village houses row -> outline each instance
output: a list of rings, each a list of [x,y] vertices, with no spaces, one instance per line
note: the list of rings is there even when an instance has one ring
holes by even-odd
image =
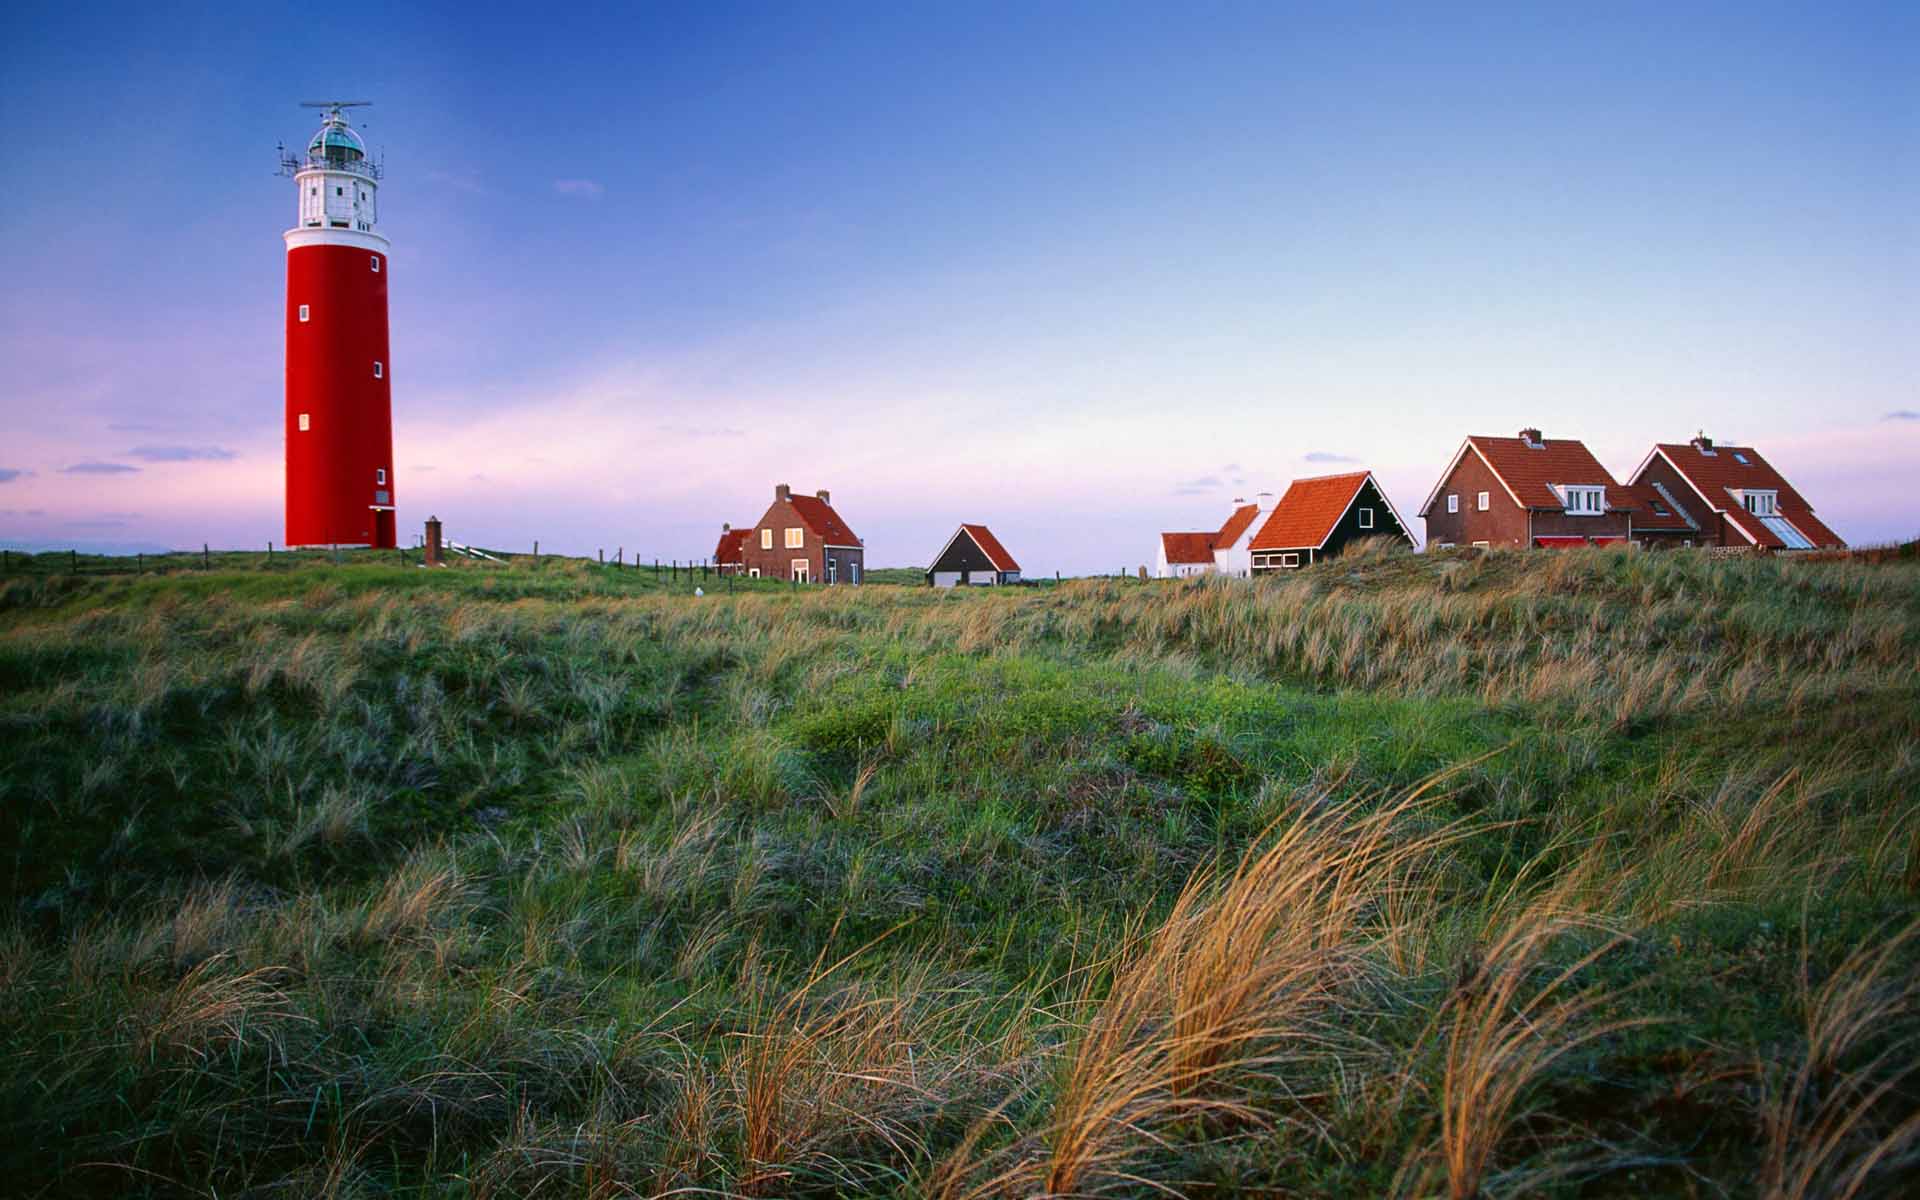
[[[1766,552],[1845,548],[1845,542],[1815,516],[1811,505],[1752,446],[1718,446],[1704,434],[1684,443],[1657,443],[1623,485],[1577,439],[1548,439],[1535,427],[1511,437],[1469,436],[1463,441],[1416,515],[1425,522],[1428,548],[1559,548],[1624,544],[1647,549],[1690,547]],[[1163,579],[1209,574],[1244,576],[1297,569],[1331,557],[1362,538],[1394,538],[1415,545],[1411,530],[1369,470],[1294,480],[1276,502],[1271,492],[1239,501],[1219,530],[1161,533],[1154,571]],[[860,584],[865,573],[864,544],[834,508],[825,489],[806,497],[780,484],[767,511],[750,527],[724,525],[713,559],[720,572],[804,582]],[[925,571],[928,584],[939,586],[1013,584],[1021,579],[1019,564],[986,526],[969,522],[958,527]]]

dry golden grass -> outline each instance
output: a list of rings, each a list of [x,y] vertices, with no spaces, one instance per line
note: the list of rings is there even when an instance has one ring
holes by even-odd
[[[1579,989],[1579,974],[1625,941],[1623,934],[1600,934],[1598,944],[1559,967],[1547,966],[1550,951],[1573,936],[1595,936],[1594,922],[1580,911],[1577,899],[1590,885],[1582,875],[1599,861],[1590,857],[1587,867],[1574,871],[1524,906],[1481,952],[1465,960],[1453,994],[1440,1018],[1445,1027],[1445,1062],[1440,1099],[1441,1130],[1438,1150],[1451,1200],[1466,1200],[1481,1195],[1495,1152],[1521,1111],[1530,1090],[1555,1062],[1593,1040],[1648,1021],[1644,1019],[1594,1021],[1595,1013],[1618,997],[1602,989]]]
[[[272,1036],[275,1027],[286,1022],[310,1020],[296,1011],[288,994],[278,985],[285,968],[267,966],[235,974],[226,955],[219,955],[199,963],[176,983],[129,1017],[136,1025],[133,1042],[136,1058],[142,1059],[159,1054],[182,1054],[203,1060],[215,1046]]]
[[[1920,1070],[1920,975],[1899,966],[1906,950],[1920,937],[1920,920],[1887,937],[1858,947],[1816,988],[1802,946],[1801,987],[1806,1043],[1804,1056],[1791,1074],[1774,1073],[1763,1112],[1767,1135],[1760,1175],[1760,1195],[1768,1200],[1803,1200],[1809,1196],[1844,1200],[1862,1194],[1877,1172],[1913,1159],[1920,1140],[1920,1110],[1888,1119],[1883,1110],[1904,1081]],[[1858,1059],[1879,1047],[1865,1062]]]

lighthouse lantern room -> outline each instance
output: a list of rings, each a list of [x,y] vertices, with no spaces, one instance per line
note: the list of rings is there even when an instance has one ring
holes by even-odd
[[[345,112],[365,102],[337,101],[309,104],[324,110],[323,123],[301,154],[282,150],[282,173],[295,181],[298,197],[296,226],[286,231],[287,272],[285,428],[286,460],[286,544],[291,547],[396,546],[388,320],[388,240],[378,229],[378,191],[382,174]]]

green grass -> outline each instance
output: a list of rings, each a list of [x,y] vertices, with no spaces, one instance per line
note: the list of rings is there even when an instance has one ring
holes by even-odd
[[[1284,580],[1094,581],[934,593],[916,571],[874,572],[860,590],[703,580],[555,558],[428,570],[376,556],[235,556],[206,571],[0,578],[0,1054],[0,1189],[30,1195],[627,1196],[699,1187],[729,1194],[1023,1192],[1360,1195],[1891,1195],[1917,1183],[1912,1124],[1920,1102],[1920,955],[1893,934],[1920,916],[1920,567],[1609,553],[1418,557],[1365,551]],[[1263,979],[1212,1025],[1227,979]],[[1500,1104],[1468,1082],[1512,1081]]]

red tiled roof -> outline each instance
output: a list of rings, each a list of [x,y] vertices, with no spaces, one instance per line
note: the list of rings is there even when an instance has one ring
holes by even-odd
[[[714,563],[719,564],[739,564],[743,561],[742,548],[751,529],[733,529],[722,533],[714,555]]]
[[[1649,484],[1624,486],[1617,489],[1617,495],[1609,497],[1615,508],[1632,506],[1631,518],[1632,527],[1637,530],[1688,531],[1695,528]]]
[[[1657,448],[1705,500],[1758,545],[1778,549],[1785,544],[1748,511],[1732,490],[1751,489],[1776,491],[1777,512],[1816,545],[1844,547],[1846,543],[1815,517],[1809,503],[1752,447],[1715,445],[1710,455],[1694,444],[1657,444]]]
[[[1474,435],[1466,439],[1525,508],[1563,510],[1564,502],[1551,485],[1598,485],[1616,489],[1620,486],[1581,442],[1574,439],[1544,439],[1537,450],[1518,437],[1493,437]],[[1618,507],[1617,497],[1609,492],[1609,507]]]
[[[1167,563],[1213,563],[1213,554],[1214,534],[1207,532],[1163,532],[1161,535]]]
[[[789,500],[800,519],[829,545],[851,547],[858,547],[862,544],[833,508],[816,496],[792,495]]]
[[[1229,548],[1234,545],[1259,514],[1259,504],[1248,504],[1236,508],[1214,539],[1214,545],[1221,548]]]
[[[1020,567],[985,525],[963,523],[961,527],[984,552],[997,571],[1018,573]]]
[[[1371,475],[1363,471],[1293,481],[1251,543],[1252,550],[1290,549],[1322,546]]]

